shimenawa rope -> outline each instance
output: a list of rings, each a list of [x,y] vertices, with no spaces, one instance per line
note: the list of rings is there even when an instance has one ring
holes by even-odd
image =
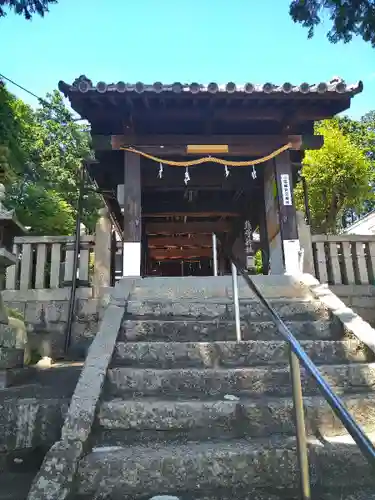
[[[272,159],[293,146],[290,142],[266,156],[258,159],[245,161],[233,161],[216,157],[206,156],[195,160],[185,161],[176,161],[168,160],[154,156],[131,147],[120,147],[120,150],[122,150],[137,154],[160,164],[178,167],[190,167],[210,162],[232,167],[237,167],[254,166]]]

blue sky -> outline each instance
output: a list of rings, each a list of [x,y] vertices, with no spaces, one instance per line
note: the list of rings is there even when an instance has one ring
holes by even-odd
[[[60,79],[70,82],[83,73],[94,81],[103,80],[109,82],[123,80],[130,82],[143,81],[148,83],[160,80],[166,83],[175,81],[224,82],[228,81],[262,83],[269,81],[276,83],[287,81],[298,84],[305,80],[312,84],[339,75],[351,84],[362,78],[365,86],[364,92],[353,100],[350,113],[355,119],[375,107],[375,49],[358,39],[348,44],[330,45],[325,35],[329,24],[319,29],[312,40],[307,40],[307,31],[292,22],[287,11],[290,0],[142,0],[59,0],[59,4],[51,6],[50,12],[44,19],[36,18],[30,23],[12,13],[0,21],[0,72],[41,96],[55,88]],[[31,104],[36,104],[34,99],[9,85],[11,90]]]

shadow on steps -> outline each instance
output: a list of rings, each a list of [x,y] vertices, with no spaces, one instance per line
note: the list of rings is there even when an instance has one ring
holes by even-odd
[[[82,369],[82,363],[57,363],[48,368],[29,367],[29,374],[28,383],[22,385],[0,390],[0,500],[25,500],[33,480],[41,465],[45,455],[54,442],[58,440],[71,397]]]

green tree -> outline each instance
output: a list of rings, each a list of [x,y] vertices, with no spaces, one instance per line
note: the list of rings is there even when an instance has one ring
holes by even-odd
[[[310,39],[314,34],[314,28],[321,23],[324,15],[328,15],[333,25],[327,35],[329,40],[334,43],[341,41],[347,42],[351,40],[354,35],[358,35],[375,47],[375,0],[293,0],[290,5],[290,15],[294,21],[301,24],[308,29],[308,35]]]
[[[34,164],[36,169],[35,173],[46,188],[58,191],[69,205],[76,207],[78,198],[78,172],[83,160],[91,156],[89,128],[85,125],[79,124],[74,120],[70,111],[65,107],[62,96],[57,90],[47,96],[35,113],[35,123],[32,141],[27,142],[28,156]],[[93,186],[88,186],[90,190],[83,199],[83,222],[90,230],[94,229],[97,218],[98,210],[101,206],[101,198],[94,191]]]
[[[351,138],[351,140],[363,150],[366,155],[373,163],[375,168],[375,112],[373,111],[363,116],[359,121],[351,119],[347,116],[334,118],[338,126],[343,133]]]
[[[370,111],[361,118],[361,123],[364,128],[365,147],[367,148],[370,159],[375,163],[375,111]]]
[[[370,162],[372,171],[375,172],[375,112],[369,112],[359,120],[353,120],[346,116],[342,117],[337,117],[334,119],[342,132],[351,139],[351,141],[359,147],[364,153]],[[359,217],[363,216],[375,208],[375,197],[371,197],[370,199],[366,200],[360,210],[351,208],[344,212],[343,224],[349,224],[355,222]],[[372,189],[375,193],[374,179],[372,182]]]
[[[6,180],[11,174],[24,160],[23,150],[20,145],[19,140],[21,134],[22,126],[16,115],[15,110],[16,100],[14,96],[7,91],[4,85],[0,82],[0,175],[2,179]]]
[[[75,226],[75,210],[62,196],[60,192],[47,188],[39,183],[28,183],[25,187],[22,199],[18,199],[16,205],[17,215],[24,225],[30,227],[33,234],[46,235],[69,235],[74,234]]]
[[[43,17],[49,10],[49,4],[53,4],[57,3],[57,0],[0,0],[0,17],[6,16],[6,9],[13,11],[17,14],[22,15],[29,21],[33,15],[37,14]]]
[[[84,158],[90,156],[89,136],[87,128],[74,121],[71,113],[66,109],[61,95],[57,91],[47,96],[39,108],[35,111],[21,100],[16,98],[6,91],[5,87],[0,87],[0,118],[5,117],[0,122],[0,159],[2,163],[7,191],[7,205],[15,209],[20,220],[25,225],[31,227],[32,234],[72,234],[75,226],[76,209],[79,190],[78,185],[78,171]],[[83,222],[90,230],[94,229],[102,199],[92,189],[84,196]]]
[[[355,143],[350,135],[344,134],[336,118],[316,124],[316,133],[324,136],[324,145],[320,150],[307,152],[304,160],[302,173],[307,183],[313,231],[317,233],[334,233],[340,228],[342,217],[346,210],[350,209],[361,211],[363,206],[366,201],[373,199],[372,185],[373,173],[371,162],[364,150]],[[303,199],[302,188],[300,184],[296,187],[296,201],[299,206],[303,207]]]

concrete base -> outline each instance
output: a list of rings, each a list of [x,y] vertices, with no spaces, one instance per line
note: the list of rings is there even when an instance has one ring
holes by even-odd
[[[284,260],[285,274],[297,276],[301,273],[301,264],[300,243],[298,239],[296,240],[284,240],[283,242],[284,256]]]
[[[25,384],[29,379],[30,373],[29,369],[26,367],[24,368],[14,368],[0,369],[0,389],[5,389],[13,386]]]
[[[124,243],[123,258],[123,277],[137,277],[141,276],[141,242],[128,242]]]
[[[11,368],[19,368],[23,366],[24,358],[24,350],[22,349],[14,348],[0,347],[0,370],[3,370]]]

